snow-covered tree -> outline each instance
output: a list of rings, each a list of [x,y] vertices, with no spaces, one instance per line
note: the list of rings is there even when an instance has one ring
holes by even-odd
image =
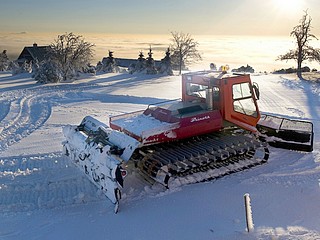
[[[32,62],[29,62],[29,63],[25,61],[22,65],[22,67],[23,71],[27,73],[31,73],[32,71],[32,64],[33,66]]]
[[[142,51],[139,54],[139,58],[138,58],[136,63],[131,65],[130,64],[129,71],[132,74],[138,72],[142,72],[146,70],[146,58],[145,60],[144,55]]]
[[[92,74],[92,75],[96,75],[96,67],[89,64],[87,66],[83,67],[83,70],[81,70],[85,73]]]
[[[168,48],[165,54],[165,57],[162,59],[161,60],[159,69],[159,73],[169,75],[173,75],[172,67],[171,65],[170,48]]]
[[[113,52],[109,50],[109,53],[107,58],[104,58],[102,62],[98,62],[97,67],[97,72],[102,72],[113,73],[118,72],[120,71],[116,61],[114,57],[113,56]]]
[[[60,82],[63,78],[61,71],[59,69],[58,64],[54,61],[50,59],[47,59],[49,60],[43,62],[40,66],[38,70],[35,72],[34,77],[35,81],[36,81],[39,83],[55,83]]]
[[[15,61],[13,61],[12,64],[11,68],[12,74],[12,75],[16,75],[21,73],[21,68],[17,62]]]
[[[12,61],[11,72],[12,70],[12,75],[15,75],[25,73],[31,73],[32,71],[32,63],[23,62],[23,64],[19,65],[18,62],[14,61],[13,63]]]
[[[40,67],[40,64],[37,58],[36,58],[34,62],[33,60],[32,67],[32,76],[34,79],[35,74],[36,74]]]
[[[139,58],[138,58],[136,66],[136,70],[137,72],[141,72],[141,71],[145,70],[146,66],[146,58],[145,60],[144,55],[142,51],[139,54]]]
[[[157,70],[155,66],[155,62],[152,56],[153,53],[152,52],[151,45],[149,51],[148,56],[145,62],[146,69],[146,73],[149,74],[157,74]]]
[[[7,50],[3,50],[2,54],[1,52],[0,55],[0,71],[7,71],[10,65],[10,61],[7,55]]]
[[[87,66],[93,58],[93,50],[94,44],[85,41],[82,36],[77,36],[72,33],[65,33],[67,34],[59,35],[50,46],[48,50],[50,58],[57,64],[57,66],[61,71],[63,78],[63,80],[72,79],[77,73],[82,71],[83,67]]]

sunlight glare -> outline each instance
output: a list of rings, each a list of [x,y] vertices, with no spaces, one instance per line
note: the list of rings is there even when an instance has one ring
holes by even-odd
[[[299,11],[301,11],[303,3],[303,0],[273,0],[273,2],[276,8],[280,11],[284,12],[291,13]]]

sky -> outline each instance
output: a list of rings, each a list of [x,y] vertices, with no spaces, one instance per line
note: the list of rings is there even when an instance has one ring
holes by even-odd
[[[180,31],[198,35],[210,35],[214,34],[225,35],[288,35],[292,29],[296,25],[306,9],[313,18],[314,33],[320,33],[320,15],[318,11],[320,7],[320,0],[229,0],[225,1],[217,0],[95,0],[9,0],[0,0],[1,4],[0,13],[0,32],[28,33],[33,32],[56,32],[60,33],[69,32],[122,34],[167,34],[173,31]]]

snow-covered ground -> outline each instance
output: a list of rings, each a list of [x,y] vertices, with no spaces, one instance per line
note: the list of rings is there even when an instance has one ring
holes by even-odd
[[[215,181],[190,185],[166,191],[161,186],[151,186],[142,181],[140,177],[131,174],[125,180],[125,187],[119,215],[113,214],[113,206],[80,171],[61,154],[62,126],[69,124],[79,124],[84,116],[90,115],[107,123],[107,116],[130,112],[144,109],[149,104],[180,97],[181,86],[179,75],[170,77],[121,74],[109,74],[87,77],[72,83],[63,84],[39,85],[27,75],[13,76],[0,72],[0,239],[169,239],[320,239],[320,83],[295,80],[295,76],[266,75],[252,76],[252,80],[259,84],[261,95],[259,103],[261,112],[313,121],[315,133],[314,152],[306,153],[270,148],[271,154],[267,164],[228,176]],[[255,228],[254,232],[246,233],[244,201],[243,196],[246,192],[250,194]]]

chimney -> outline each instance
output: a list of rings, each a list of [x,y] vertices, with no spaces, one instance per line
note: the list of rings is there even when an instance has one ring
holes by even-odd
[[[35,48],[37,48],[37,43],[34,43],[33,46]]]

